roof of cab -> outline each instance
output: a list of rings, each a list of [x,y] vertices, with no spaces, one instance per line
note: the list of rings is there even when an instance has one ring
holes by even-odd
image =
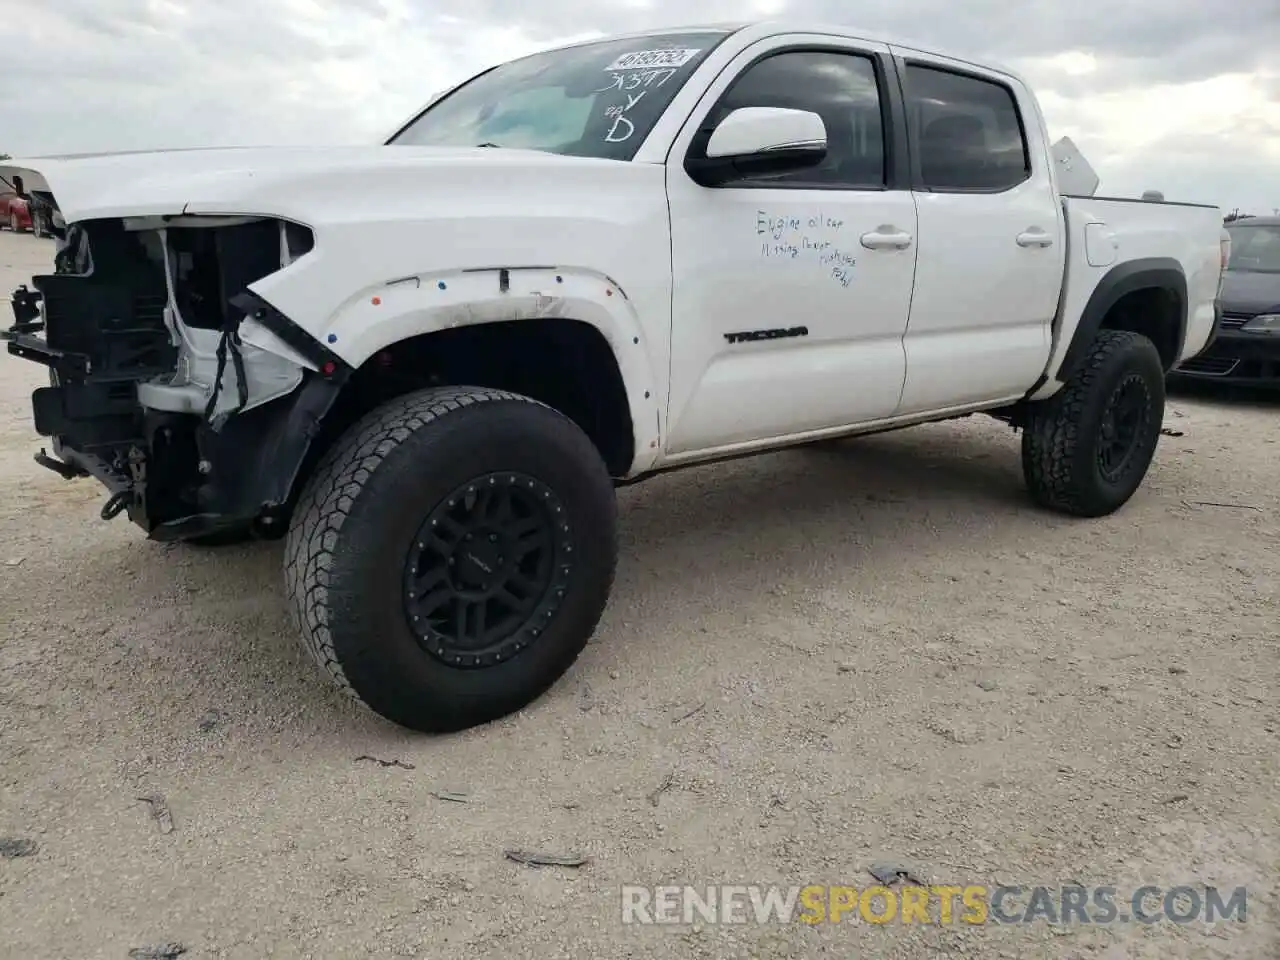
[[[904,38],[891,36],[879,31],[865,30],[853,25],[795,20],[764,19],[747,21],[682,24],[671,24],[639,31],[601,36],[563,45],[561,49],[603,42],[633,39],[677,33],[718,32],[730,35],[742,32],[750,32],[760,39],[781,33],[819,35],[826,34],[888,44],[917,53],[940,57],[999,73],[1026,85],[1024,78],[1017,72],[1000,63],[977,57],[930,47]]]

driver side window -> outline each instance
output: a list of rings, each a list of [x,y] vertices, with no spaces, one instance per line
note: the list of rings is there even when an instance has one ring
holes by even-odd
[[[733,110],[749,107],[787,108],[817,113],[826,126],[827,156],[820,165],[768,178],[769,186],[802,188],[879,189],[886,185],[884,126],[879,85],[872,58],[852,53],[807,50],[776,53],[747,68],[730,86],[707,119],[717,124]]]

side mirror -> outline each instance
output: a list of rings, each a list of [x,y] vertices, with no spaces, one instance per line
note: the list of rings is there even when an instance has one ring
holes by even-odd
[[[767,107],[748,107],[732,111],[711,133],[703,157],[690,156],[684,166],[693,180],[704,186],[715,186],[734,179],[781,174],[808,168],[821,162],[828,155],[825,124],[819,115],[810,111]]]
[[[23,178],[19,175],[13,175],[11,181],[16,195],[20,198],[26,198],[26,192],[24,188],[24,183]]]

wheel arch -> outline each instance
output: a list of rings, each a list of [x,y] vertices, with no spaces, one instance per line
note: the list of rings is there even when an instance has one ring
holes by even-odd
[[[609,279],[549,270],[540,282],[579,288],[574,295],[555,297],[538,292],[538,278],[516,281],[516,270],[501,270],[486,279],[480,272],[409,284],[418,300],[400,300],[398,313],[377,314],[378,306],[397,306],[392,294],[381,292],[351,300],[329,335],[317,338],[275,309],[266,298],[250,290],[237,303],[309,365],[302,384],[289,395],[229,419],[220,430],[202,432],[212,460],[240,463],[227,492],[227,517],[238,520],[264,519],[275,526],[284,522],[321,459],[344,432],[381,403],[429,386],[465,386],[506,390],[536,399],[573,420],[589,436],[615,480],[628,479],[648,468],[660,449],[659,389],[644,335],[625,293]],[[424,308],[422,297],[456,285],[485,293]],[[187,537],[209,526],[203,518],[152,533],[157,539]],[[369,323],[369,309],[377,319],[398,317],[398,323]],[[364,314],[366,330],[353,325]]]
[[[535,340],[545,331],[575,332],[579,343],[593,343],[585,352],[608,369],[610,388],[621,388],[631,445],[621,477],[642,471],[656,459],[661,448],[662,414],[660,399],[665,393],[668,360],[663,336],[650,336],[627,292],[612,277],[585,267],[559,266],[510,266],[425,274],[398,280],[353,295],[338,308],[319,336],[355,371],[384,354],[401,350],[406,343],[446,343],[456,338],[493,346],[496,335],[522,340],[532,331]],[[492,386],[522,392],[510,383],[477,382],[474,386]],[[607,457],[612,472],[624,458],[620,454]],[[665,336],[665,323],[654,329]],[[545,397],[535,396],[552,406],[558,406]]]
[[[280,465],[288,474],[290,510],[325,454],[366,414],[386,402],[430,386],[456,386],[506,390],[542,402],[576,423],[593,443],[611,475],[620,480],[634,471],[638,432],[622,371],[610,343],[596,326],[576,319],[559,317],[525,321],[508,320],[428,332],[389,343],[347,374],[330,392],[319,378],[307,386],[314,392],[314,429],[302,452],[294,448],[290,463]]]
[[[1155,343],[1166,372],[1174,367],[1182,351],[1186,335],[1189,297],[1186,276],[1181,264],[1173,258],[1143,258],[1119,264],[1107,272],[1098,283],[1086,304],[1055,378],[1063,383],[1079,369],[1101,329],[1125,330],[1146,336]]]
[[[469,386],[507,390],[540,401],[573,420],[593,442],[613,477],[621,478],[630,474],[636,456],[637,424],[627,382],[613,345],[597,325],[572,317],[549,317],[533,320],[502,320],[418,334],[386,345],[355,370],[344,390],[358,404],[376,402],[426,386]]]

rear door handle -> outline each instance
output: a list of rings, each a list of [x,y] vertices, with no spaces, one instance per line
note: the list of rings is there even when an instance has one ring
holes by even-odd
[[[873,250],[884,249],[906,249],[912,242],[912,235],[902,231],[897,231],[891,226],[885,225],[865,234],[860,237],[860,242],[865,248]]]
[[[1016,241],[1019,246],[1026,247],[1048,247],[1052,245],[1053,241],[1052,236],[1042,230],[1037,228],[1033,228],[1018,234]]]

